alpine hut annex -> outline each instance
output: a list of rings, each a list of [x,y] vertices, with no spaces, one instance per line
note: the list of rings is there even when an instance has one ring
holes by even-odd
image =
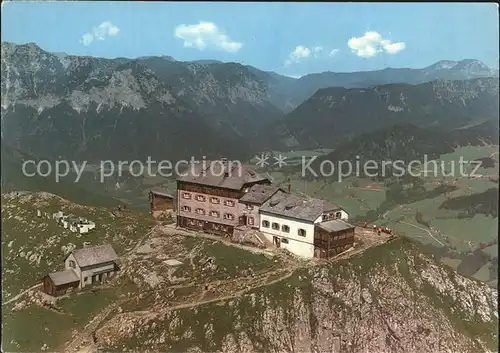
[[[239,199],[239,213],[242,220],[239,224],[250,227],[250,228],[259,229],[260,219],[260,207],[270,198],[279,191],[285,192],[284,190],[278,186],[272,185],[256,184],[251,187],[248,192]]]
[[[348,215],[341,207],[324,200],[286,192],[280,190],[260,207],[260,225],[259,230],[277,247],[281,247],[299,256],[307,258],[320,257],[330,257],[345,250],[354,244],[354,226],[347,223]]]
[[[200,230],[210,233],[221,235],[232,235],[236,226],[249,222],[249,218],[239,212],[239,200],[255,185],[271,185],[270,179],[260,175],[250,168],[238,162],[228,161],[224,159],[213,161],[203,161],[192,165],[177,181],[177,226],[195,230]]]

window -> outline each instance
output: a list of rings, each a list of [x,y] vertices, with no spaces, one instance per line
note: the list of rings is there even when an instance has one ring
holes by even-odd
[[[341,212],[336,212],[335,217],[337,218],[341,218]]]
[[[248,210],[253,210],[254,208],[254,206],[249,204],[247,204],[246,207]]]
[[[252,217],[248,217],[248,224],[250,225],[254,225],[254,218]]]
[[[262,226],[266,228],[269,228],[270,224],[269,221],[265,220],[262,221]]]
[[[210,216],[217,218],[220,216],[219,212],[215,211],[211,211],[210,214]]]
[[[71,260],[69,261],[69,265],[71,268],[75,268],[76,267],[75,262],[76,261]]]
[[[282,225],[282,231],[288,233],[290,232],[290,227],[287,225]]]
[[[272,229],[277,230],[281,229],[280,228],[279,224],[274,222],[272,224]]]
[[[288,244],[289,243],[287,238],[281,238],[281,243]]]
[[[183,192],[182,194],[182,198],[187,199],[191,199],[191,194],[187,192]]]
[[[214,204],[219,204],[220,202],[221,201],[217,198],[215,197],[211,197],[213,198],[210,198],[210,202]]]
[[[205,210],[201,208],[197,208],[196,211],[196,213],[201,215],[205,215]]]
[[[191,207],[190,206],[186,206],[186,205],[182,207],[183,211],[188,212],[192,211],[191,210]]]
[[[206,197],[202,195],[196,195],[196,197],[195,197],[197,201],[205,202],[206,201]]]
[[[84,277],[84,282],[87,282],[88,281],[88,277]]]
[[[322,217],[322,221],[324,221],[328,220],[328,215],[323,215]]]
[[[304,237],[306,236],[306,230],[302,229],[298,229],[298,235]]]
[[[234,220],[234,215],[227,213],[225,214],[224,215],[224,219],[229,220]]]
[[[234,201],[230,200],[225,200],[224,203],[225,206],[229,206],[232,207],[235,205]]]

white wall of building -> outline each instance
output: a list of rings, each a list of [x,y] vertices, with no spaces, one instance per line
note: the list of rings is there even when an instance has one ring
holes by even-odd
[[[114,263],[106,263],[90,267],[80,268],[73,255],[74,254],[70,254],[65,261],[65,269],[71,269],[75,271],[80,280],[79,289],[87,285],[92,283],[92,276],[97,273],[101,274],[105,272],[104,278],[111,276],[114,274],[115,267]],[[72,265],[71,261],[75,262],[74,263],[74,267],[70,265]]]
[[[259,230],[264,233],[269,241],[273,242],[273,237],[276,236],[280,238],[280,247],[287,250],[296,255],[307,258],[312,258],[314,255],[314,224],[288,218],[280,217],[276,215],[261,213]],[[298,233],[299,229],[305,229],[305,236],[300,236]],[[279,230],[273,229],[272,226],[273,222],[279,224]],[[289,232],[284,232],[282,226],[286,225],[290,228]],[[269,221],[269,227],[267,228],[263,226],[264,221]],[[288,243],[282,242],[283,237]]]
[[[74,254],[71,254],[66,258],[65,263],[65,268],[66,270],[71,269],[75,272],[80,280],[80,284],[79,286],[81,289],[82,285],[82,273],[80,268],[73,255]],[[73,262],[74,268],[72,265],[71,267],[72,263],[70,262]]]
[[[323,222],[323,215],[329,216],[333,218],[337,212],[341,212],[340,219],[348,222],[348,214],[343,210],[339,211],[325,213],[320,216],[312,223],[260,212],[260,220],[259,229],[266,237],[270,242],[274,243],[274,237],[276,236],[280,238],[280,248],[286,249],[292,253],[305,258],[314,258],[314,224]],[[298,234],[299,229],[304,229],[306,233],[304,237]],[[283,231],[282,225],[285,225],[289,227],[289,232]],[[279,229],[273,229],[273,223],[279,224]],[[269,227],[264,227],[263,225],[265,221],[269,222]],[[284,243],[282,239],[286,239],[288,243]]]
[[[106,264],[101,264],[92,268],[88,268],[86,267],[82,269],[81,274],[81,285],[82,287],[88,284],[92,284],[92,276],[99,274],[104,278],[106,278],[113,275],[115,267],[114,263],[104,263]]]
[[[341,219],[347,222],[348,220],[348,214],[344,210],[340,210],[338,211],[326,212],[318,218],[315,222],[316,223],[322,222],[323,218],[323,215],[335,216],[336,213],[340,212],[340,219]]]

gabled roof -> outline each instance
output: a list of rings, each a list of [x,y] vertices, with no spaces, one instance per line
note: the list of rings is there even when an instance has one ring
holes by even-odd
[[[342,220],[332,220],[324,222],[318,223],[315,225],[329,232],[338,232],[344,230],[355,228],[355,226],[348,223]]]
[[[252,186],[246,194],[239,199],[240,202],[245,202],[252,203],[260,205],[262,204],[275,194],[278,190],[285,191],[279,187],[275,185],[265,185],[257,184]]]
[[[155,189],[151,189],[150,191],[152,194],[166,197],[170,198],[174,198],[174,195],[171,194],[166,191],[166,190],[158,188],[153,188]]]
[[[178,178],[178,181],[193,183],[210,186],[234,190],[241,190],[245,184],[253,183],[269,180],[268,178],[260,175],[250,168],[234,161],[229,161],[225,162],[221,160],[216,160],[214,161],[203,161],[194,164],[190,164],[186,171],[183,171],[185,175]]]
[[[118,256],[110,244],[103,245],[83,248],[75,250],[72,253],[76,261],[80,267],[85,267],[104,263],[109,262],[115,262],[118,260]]]
[[[260,211],[263,212],[310,222],[314,222],[321,214],[325,212],[341,210],[341,207],[333,204],[325,200],[314,198],[304,195],[300,195],[293,193],[287,193],[282,191],[278,191],[268,200],[261,206]]]
[[[72,283],[79,282],[80,280],[77,275],[72,269],[68,269],[68,270],[57,272],[52,273],[48,274],[49,277],[53,282],[55,286],[62,285]]]

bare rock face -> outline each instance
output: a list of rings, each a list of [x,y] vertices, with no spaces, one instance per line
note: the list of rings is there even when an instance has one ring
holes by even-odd
[[[411,241],[399,239],[382,246],[370,249],[354,258],[334,264],[299,270],[291,277],[271,285],[258,288],[242,296],[187,308],[162,306],[151,308],[150,312],[124,313],[114,316],[96,332],[97,343],[105,350],[124,346],[128,349],[146,351],[177,351],[184,350],[222,352],[407,352],[472,352],[489,352],[496,348],[498,317],[496,309],[497,291],[477,281],[462,277],[421,252],[422,248]]]
[[[227,155],[227,151],[242,145],[240,139],[254,135],[261,126],[282,117],[283,113],[269,101],[267,83],[242,65],[233,63],[206,65],[173,61],[162,58],[114,59],[60,55],[44,51],[33,43],[21,45],[2,42],[1,79],[2,135],[8,144],[38,157],[49,158],[62,155],[66,158],[99,159],[153,158],[165,157],[165,151],[171,151],[169,158],[186,158],[202,150],[207,154]],[[71,151],[71,156],[64,155]]]

